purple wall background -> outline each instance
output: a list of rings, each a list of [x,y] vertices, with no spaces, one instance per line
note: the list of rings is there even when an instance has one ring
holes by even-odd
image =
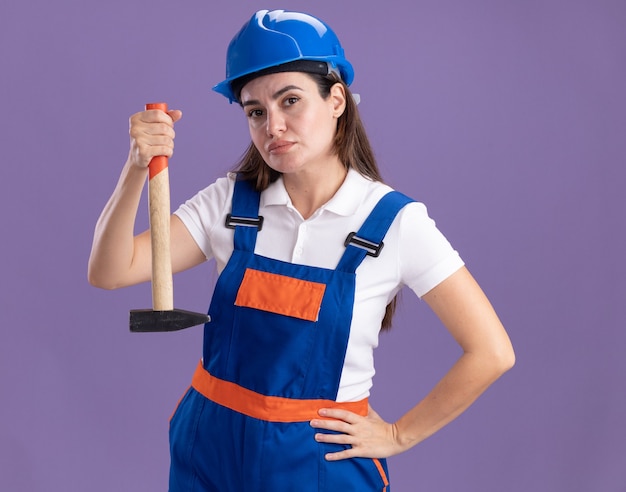
[[[619,492],[626,490],[626,371],[625,212],[626,104],[623,91],[626,74],[626,4],[622,1],[595,0],[499,1],[290,1],[277,6],[314,12],[336,28],[357,71],[353,89],[362,95],[361,110],[388,182],[424,202],[493,301],[516,346],[518,364],[459,419],[427,441],[390,462],[395,491]],[[128,333],[128,310],[151,305],[148,284],[110,293],[89,287],[86,281],[86,266],[94,223],[116,180],[127,151],[127,118],[147,101],[165,100],[186,113],[177,127],[177,151],[172,163],[172,204],[177,204],[230,168],[248,140],[242,114],[208,89],[222,77],[224,52],[229,39],[253,11],[267,3],[137,0],[97,2],[31,0],[0,5],[0,70],[2,166],[2,274],[0,278],[0,490],[13,491],[165,491],[168,466],[167,421],[200,356],[201,329],[162,335],[135,335]],[[424,395],[460,353],[426,307],[406,292],[394,331],[382,337],[372,403],[386,419],[395,419]],[[215,274],[207,267],[175,277],[176,307],[204,311]]]

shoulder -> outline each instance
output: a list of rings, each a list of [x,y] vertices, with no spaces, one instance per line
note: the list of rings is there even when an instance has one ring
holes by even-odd
[[[426,205],[412,196],[395,189],[389,185],[379,181],[373,181],[366,177],[359,175],[364,184],[363,207],[367,209],[371,209],[384,197],[392,192],[398,195],[399,199],[407,203],[397,213],[398,222],[403,225],[430,220]]]

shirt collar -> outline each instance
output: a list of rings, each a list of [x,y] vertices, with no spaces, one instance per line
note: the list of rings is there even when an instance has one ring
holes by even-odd
[[[345,179],[341,186],[335,194],[321,209],[343,216],[349,216],[355,213],[363,201],[371,180],[363,176],[357,171],[353,169],[349,169]],[[262,193],[260,207],[276,205],[291,206],[291,200],[285,188],[282,176],[274,182],[270,184],[266,190]]]

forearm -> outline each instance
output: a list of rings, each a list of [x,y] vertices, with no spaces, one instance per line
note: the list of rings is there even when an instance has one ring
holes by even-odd
[[[465,410],[501,375],[510,368],[511,364],[494,356],[487,357],[472,353],[465,353],[459,359],[428,395],[394,424],[396,439],[402,452],[418,444],[456,418]]]
[[[115,189],[103,210],[96,224],[88,270],[89,282],[96,286],[106,288],[116,288],[126,283],[125,279],[132,268],[135,250],[134,231],[136,216],[142,192],[147,176],[147,169],[142,169],[127,162],[123,169]]]
[[[503,373],[512,367],[515,361],[515,355],[509,338],[488,299],[466,268],[462,268],[425,295],[424,298],[462,348],[464,353],[443,378],[426,397],[395,424],[398,439],[403,449],[407,449],[422,441],[458,416]]]
[[[173,153],[175,132],[173,124],[183,116],[180,110],[171,110],[167,112],[155,109],[151,109],[132,115],[129,121],[130,149],[128,158],[114,192],[105,207],[97,223],[88,268],[88,279],[92,285],[110,289],[130,285],[149,280],[151,275],[151,250],[150,231],[134,236],[135,221],[142,191],[148,174],[148,166],[154,156],[172,157]],[[185,243],[187,247],[181,255],[188,254],[190,250],[195,255],[190,259],[184,259],[179,262],[182,268],[198,263],[201,256],[190,239]]]

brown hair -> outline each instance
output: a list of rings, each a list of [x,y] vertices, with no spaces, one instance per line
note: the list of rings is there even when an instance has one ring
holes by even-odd
[[[348,87],[336,74],[322,75],[307,73],[317,84],[320,95],[323,99],[327,99],[333,86],[338,83],[343,86],[346,96],[346,106],[344,112],[338,119],[333,148],[346,169],[354,169],[364,176],[376,181],[383,181],[370,143],[368,138],[355,101]],[[234,169],[241,179],[252,181],[258,191],[262,191],[279,178],[280,173],[274,170],[267,165],[252,142],[247,149]],[[388,305],[381,326],[382,330],[390,329],[392,319],[397,303],[397,295]],[[241,87],[235,95],[239,101]]]

